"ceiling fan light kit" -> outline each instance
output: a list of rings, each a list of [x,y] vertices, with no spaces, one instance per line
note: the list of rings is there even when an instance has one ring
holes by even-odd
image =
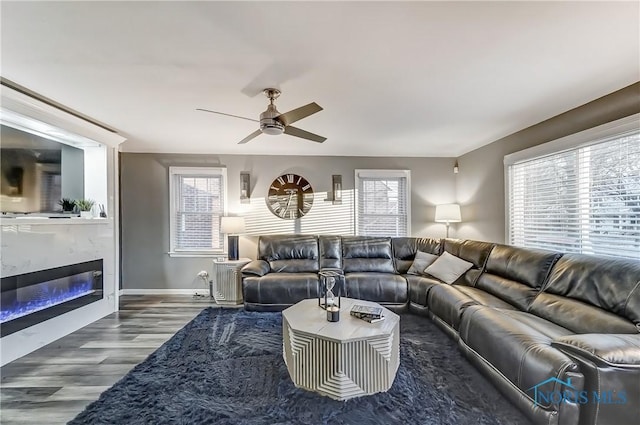
[[[281,115],[274,104],[274,100],[278,98],[281,93],[278,89],[268,88],[262,92],[270,99],[270,103],[267,108],[260,116],[260,130],[264,133],[270,135],[278,135],[283,133],[286,126],[276,119]]]
[[[281,94],[280,90],[273,88],[267,88],[262,91],[270,102],[265,111],[260,114],[259,129],[255,131],[248,136],[241,140],[238,144],[245,144],[261,134],[275,135],[279,135],[283,133],[319,143],[325,142],[326,138],[289,125],[324,109],[314,102],[282,114],[277,109],[275,105],[275,101]],[[198,111],[208,112],[253,121],[257,121],[253,119],[211,110],[198,108]]]

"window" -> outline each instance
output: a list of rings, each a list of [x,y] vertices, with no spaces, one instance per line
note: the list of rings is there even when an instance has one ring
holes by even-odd
[[[170,255],[190,255],[218,253],[224,252],[224,238],[220,231],[220,218],[225,214],[226,194],[226,169],[222,168],[188,167],[169,167],[171,208],[170,215],[170,236],[171,242]]]
[[[526,158],[527,151],[505,157],[508,195],[508,243],[521,246],[544,248],[561,251],[640,259],[640,129],[636,118],[622,120],[549,143],[551,149],[556,148],[556,153],[546,153]]]
[[[410,170],[356,170],[355,174],[356,184],[356,234],[364,236],[408,236],[410,232]]]

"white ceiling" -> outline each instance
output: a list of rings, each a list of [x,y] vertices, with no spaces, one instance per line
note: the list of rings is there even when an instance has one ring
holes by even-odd
[[[457,156],[640,80],[640,3],[636,2],[312,2],[1,2],[1,68],[2,76],[109,125],[128,138],[121,150],[135,152],[400,156]],[[299,127],[329,138],[323,145],[288,136],[261,136],[246,145],[235,144],[258,127],[253,122],[194,111],[201,107],[257,119],[268,103],[259,90],[273,85],[284,92],[276,104],[282,113],[315,100],[325,110],[295,124]]]

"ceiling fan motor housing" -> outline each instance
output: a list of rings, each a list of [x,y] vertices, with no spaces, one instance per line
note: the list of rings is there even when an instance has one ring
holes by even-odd
[[[276,119],[280,114],[277,110],[274,104],[270,104],[267,108],[260,116],[260,130],[264,133],[270,135],[278,135],[284,133],[285,126],[281,122]]]

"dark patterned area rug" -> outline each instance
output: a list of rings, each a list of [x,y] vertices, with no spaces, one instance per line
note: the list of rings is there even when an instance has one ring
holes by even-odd
[[[413,315],[401,315],[401,363],[392,388],[387,392],[340,402],[295,387],[291,381],[282,357],[281,313],[264,313],[208,308],[84,410],[69,424],[265,424],[385,424],[494,424],[513,425],[529,423],[460,353],[455,343],[426,318]]]

